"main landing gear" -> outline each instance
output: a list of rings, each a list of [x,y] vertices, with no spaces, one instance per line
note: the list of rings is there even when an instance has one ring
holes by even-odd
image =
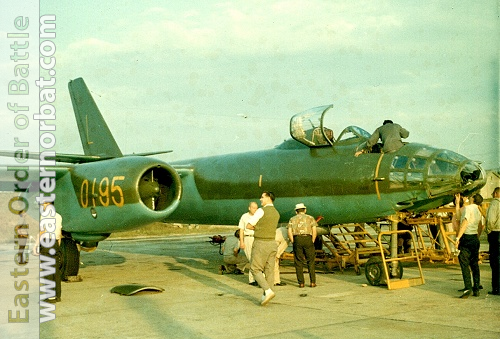
[[[76,241],[71,238],[62,238],[61,244],[60,246],[62,255],[61,266],[61,276],[63,281],[69,281],[73,280],[78,276],[80,261],[80,252],[77,245]]]

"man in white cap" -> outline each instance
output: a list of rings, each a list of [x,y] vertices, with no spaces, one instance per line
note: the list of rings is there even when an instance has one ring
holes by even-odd
[[[310,287],[316,287],[315,262],[315,249],[314,244],[317,234],[317,221],[311,216],[306,214],[306,206],[302,203],[298,203],[295,208],[297,215],[291,218],[288,225],[288,233],[290,241],[293,243],[294,261],[298,283],[300,288],[304,288],[304,277],[303,268],[306,263],[308,267],[310,280]]]

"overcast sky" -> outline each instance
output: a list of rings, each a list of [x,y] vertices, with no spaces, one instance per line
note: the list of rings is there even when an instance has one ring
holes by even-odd
[[[292,115],[312,107],[333,104],[328,118],[336,135],[347,125],[358,125],[371,133],[385,119],[391,119],[410,130],[410,141],[453,150],[480,162],[487,168],[499,168],[498,64],[499,28],[497,1],[321,1],[317,0],[269,1],[83,1],[62,3],[56,0],[41,0],[41,14],[55,14],[57,18],[57,151],[82,153],[67,87],[69,79],[83,77],[124,153],[171,149],[175,152],[159,157],[166,161],[274,147],[288,137],[289,120]]]

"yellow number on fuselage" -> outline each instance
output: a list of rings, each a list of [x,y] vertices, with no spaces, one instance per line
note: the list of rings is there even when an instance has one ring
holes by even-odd
[[[104,207],[109,207],[111,200],[115,206],[119,207],[123,207],[125,202],[124,199],[124,195],[121,186],[116,183],[116,181],[121,181],[125,180],[125,176],[114,176],[111,182],[111,187],[110,189],[109,181],[109,177],[103,177],[100,181],[97,189],[98,195],[96,191],[96,186],[97,178],[92,178],[92,186],[89,198],[89,188],[90,184],[88,179],[83,179],[80,190],[80,203],[83,208],[88,208],[90,197],[94,208],[96,205],[96,200],[100,205]],[[98,197],[98,201],[96,198]]]

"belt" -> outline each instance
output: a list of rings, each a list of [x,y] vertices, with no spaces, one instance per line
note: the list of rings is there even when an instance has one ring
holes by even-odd
[[[313,236],[310,234],[301,234],[297,235],[294,235],[294,237],[297,236]]]
[[[253,237],[253,235],[243,235],[246,237]]]

